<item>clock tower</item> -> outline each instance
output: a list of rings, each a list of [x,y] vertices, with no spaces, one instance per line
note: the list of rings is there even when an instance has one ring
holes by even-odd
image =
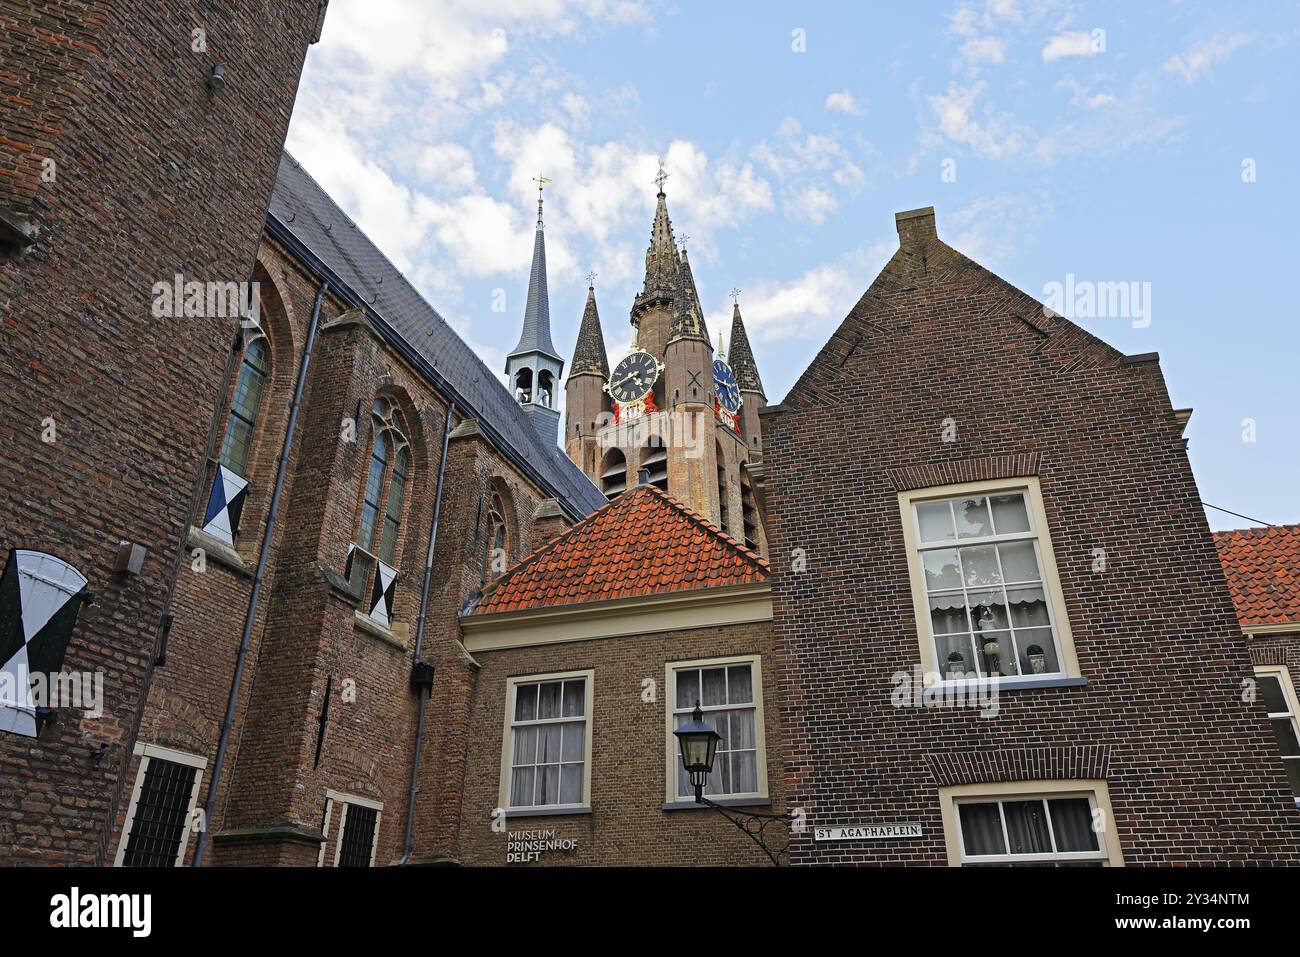
[[[675,237],[663,186],[668,174],[661,169],[642,289],[632,302],[633,346],[627,355],[607,357],[592,283],[589,289],[566,389],[565,450],[610,499],[643,481],[658,486],[754,550],[765,554],[766,542],[753,489],[759,478],[762,448],[758,411],[765,401],[738,304],[733,307],[730,350],[736,365],[728,363],[720,334],[715,353],[683,237]]]

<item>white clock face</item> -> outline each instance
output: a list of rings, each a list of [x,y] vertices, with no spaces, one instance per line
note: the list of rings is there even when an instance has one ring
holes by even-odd
[[[650,393],[659,374],[659,365],[656,359],[648,353],[637,350],[625,357],[615,366],[607,385],[607,390],[613,399],[620,404],[625,405],[640,400]]]

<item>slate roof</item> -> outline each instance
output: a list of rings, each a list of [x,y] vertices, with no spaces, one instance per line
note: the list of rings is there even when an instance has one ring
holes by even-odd
[[[570,367],[569,379],[577,375],[588,374],[596,374],[607,380],[610,373],[604,341],[593,287],[589,286],[587,298]]]
[[[544,231],[540,223],[535,231],[535,239],[523,326],[519,341],[509,355],[517,355],[532,352],[541,352],[562,362],[551,339],[544,236]]]
[[[736,378],[740,390],[756,392],[765,395],[754,357],[741,316],[740,308],[738,302],[734,304],[728,353],[728,361]]]
[[[554,494],[576,515],[585,516],[605,503],[604,496],[555,443],[548,443],[540,437],[503,383],[288,152],[282,154],[268,214],[303,244],[431,365],[476,410],[479,420],[496,432],[516,455],[537,470]]]
[[[1296,623],[1300,631],[1300,524],[1243,529],[1214,533],[1214,539],[1241,626]]]
[[[486,590],[472,615],[557,606],[767,581],[769,563],[657,487],[646,485],[629,490],[516,564]]]

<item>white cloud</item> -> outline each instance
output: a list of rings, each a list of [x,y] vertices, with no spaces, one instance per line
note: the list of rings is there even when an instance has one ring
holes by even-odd
[[[741,304],[743,317],[752,343],[761,353],[764,343],[787,339],[821,340],[843,320],[896,248],[895,240],[883,240],[855,250],[835,262],[814,266],[793,279],[775,281],[767,279],[741,284],[745,289]],[[730,315],[730,302],[716,304],[710,314],[720,316]]]
[[[1216,63],[1226,60],[1235,50],[1247,44],[1251,38],[1244,34],[1225,35],[1221,34],[1188,50],[1170,57],[1164,65],[1165,70],[1182,76],[1187,83],[1193,83]]]
[[[1025,135],[1009,116],[996,114],[986,107],[982,120],[975,115],[976,103],[987,86],[981,81],[967,86],[951,83],[946,94],[929,96],[929,101],[938,122],[938,132],[949,141],[967,146],[979,155],[994,159],[1000,159],[1019,153],[1025,144]]]
[[[804,189],[785,202],[786,214],[792,218],[818,225],[824,223],[827,215],[835,210],[838,205],[835,199],[825,190],[815,186]]]
[[[961,47],[960,52],[961,59],[968,64],[977,64],[982,63],[1001,64],[1005,58],[1005,53],[1002,41],[996,37],[986,36],[969,38]]]
[[[1100,52],[1094,44],[1091,35],[1088,31],[1072,31],[1059,34],[1051,38],[1044,47],[1041,55],[1044,62],[1051,62],[1070,57],[1090,57]]]
[[[307,166],[308,171],[342,208],[348,211],[358,225],[401,270],[408,269],[426,234],[430,221],[430,213],[417,194],[395,180],[371,158],[365,155],[339,118],[325,116],[313,122],[300,122],[294,125],[288,144],[290,152]]]
[[[836,112],[848,115],[860,115],[862,111],[853,93],[846,89],[832,93],[826,98],[824,109],[828,112]]]
[[[417,161],[417,167],[421,175],[437,188],[459,192],[473,189],[478,183],[472,154],[463,146],[454,142],[444,142],[423,147],[420,151]]]

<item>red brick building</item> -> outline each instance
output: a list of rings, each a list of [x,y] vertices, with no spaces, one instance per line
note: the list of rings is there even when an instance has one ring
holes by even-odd
[[[899,215],[900,249],[781,405],[769,410],[737,305],[726,363],[712,348],[688,258],[673,238],[662,183],[634,321],[640,356],[610,369],[592,288],[569,369],[563,452],[555,396],[566,362],[551,340],[540,207],[521,335],[506,364],[507,388],[281,146],[305,49],[319,33],[324,3],[228,4],[214,20],[187,4],[2,4],[0,138],[0,375],[10,400],[0,420],[0,454],[13,477],[0,491],[0,863],[325,865],[460,864],[762,864],[761,850],[684,790],[671,734],[696,701],[723,736],[708,792],[718,804],[768,814],[797,808],[811,829],[794,834],[791,863],[1297,863],[1300,819],[1293,804],[1296,652],[1295,527],[1210,538],[1155,356],[1124,357],[939,241],[931,209]],[[27,674],[100,680],[99,710],[37,695]],[[674,414],[695,424],[687,442],[663,432]]]
[[[702,864],[750,866],[768,863],[757,843],[693,799],[671,733],[688,719],[696,702],[723,737],[705,794],[723,806],[762,813],[781,812],[782,740],[773,703],[782,680],[773,660],[770,593],[766,561],[651,484],[633,488],[524,559],[487,589],[481,601],[461,619],[465,647],[477,664],[462,802],[460,858],[465,864],[620,865]]]
[[[1300,806],[1300,699],[1297,695],[1297,684],[1300,680],[1300,524],[1218,532],[1214,537],[1241,628],[1246,637],[1257,682],[1256,694],[1264,703],[1280,757],[1298,806]]]
[[[170,615],[171,589],[241,308],[230,296],[211,304],[204,291],[225,291],[248,281],[307,46],[319,35],[324,0],[223,3],[52,0],[41,4],[0,2],[0,329],[0,460],[8,480],[0,484],[0,563],[5,567],[0,615],[0,665],[4,673],[62,674],[100,686],[97,708],[60,707],[54,697],[35,700],[21,684],[0,700],[0,863],[104,863],[139,714]],[[163,309],[154,289],[177,282],[202,290],[188,310]]]
[[[1262,705],[1250,690],[1253,659],[1238,626],[1156,356],[1124,356],[952,249],[938,237],[932,208],[898,214],[899,248],[782,403],[763,415],[775,633],[779,660],[788,803],[805,808],[815,830],[795,838],[792,863],[915,864],[1044,863],[1123,864],[1292,864],[1300,860],[1300,822]]]

